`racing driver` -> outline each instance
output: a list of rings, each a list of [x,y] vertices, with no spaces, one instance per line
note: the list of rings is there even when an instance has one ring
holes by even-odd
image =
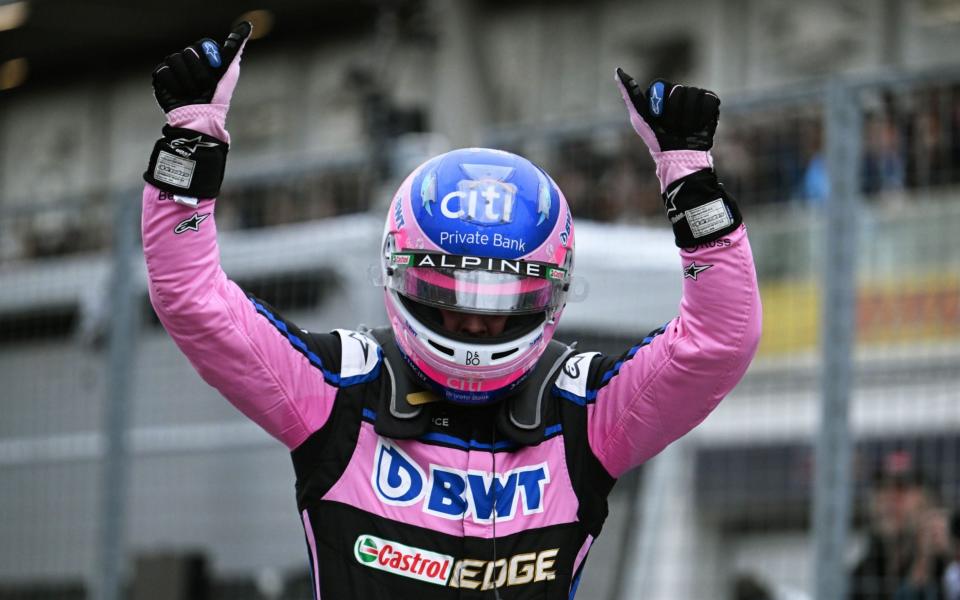
[[[428,160],[407,177],[391,200],[382,241],[381,270],[389,327],[375,330],[314,333],[297,327],[264,301],[245,293],[226,276],[219,263],[214,213],[230,139],[224,125],[251,25],[243,21],[221,44],[207,38],[166,57],[153,73],[154,92],[167,120],[144,175],[142,230],[151,301],[163,325],[205,381],[292,452],[299,514],[304,526],[315,598],[492,599],[567,599],[575,595],[587,555],[607,516],[607,497],[617,479],[695,427],[741,379],[759,344],[761,310],[752,255],[737,204],[717,181],[710,153],[721,101],[711,92],[655,79],[645,90],[619,68],[615,77],[633,127],[651,152],[680,257],[683,290],[678,316],[615,357],[576,349],[551,340],[565,304],[574,262],[574,225],[564,196],[547,173],[519,155],[479,148],[454,150]]]

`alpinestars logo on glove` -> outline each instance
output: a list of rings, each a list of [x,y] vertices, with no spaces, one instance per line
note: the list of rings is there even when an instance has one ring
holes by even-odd
[[[675,200],[677,195],[684,184],[682,181],[675,189],[666,193],[666,206],[667,216],[671,223],[674,224],[684,218],[684,214],[679,212],[675,204]]]
[[[194,154],[198,148],[217,147],[218,144],[214,142],[204,142],[199,135],[194,138],[189,139],[185,138],[176,138],[170,142],[170,146],[179,154],[183,156],[190,156]]]

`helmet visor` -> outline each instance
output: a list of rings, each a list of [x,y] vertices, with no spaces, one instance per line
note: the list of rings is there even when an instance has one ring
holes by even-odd
[[[451,255],[439,253],[393,253],[387,284],[390,288],[412,300],[438,308],[474,313],[505,315],[529,314],[553,310],[563,305],[567,278],[566,271],[548,263]]]

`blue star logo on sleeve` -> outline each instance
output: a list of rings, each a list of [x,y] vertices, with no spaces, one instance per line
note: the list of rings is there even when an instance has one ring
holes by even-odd
[[[174,229],[174,234],[178,235],[188,231],[199,231],[199,227],[200,223],[207,219],[211,215],[208,213],[204,214],[194,213],[191,217],[180,222]]]
[[[683,272],[683,276],[685,279],[688,278],[694,280],[698,280],[699,274],[713,266],[712,264],[699,265],[695,262],[691,262],[688,266],[684,267]]]

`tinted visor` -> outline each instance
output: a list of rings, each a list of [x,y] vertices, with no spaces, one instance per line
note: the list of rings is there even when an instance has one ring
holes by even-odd
[[[393,265],[388,280],[389,287],[408,298],[433,307],[472,313],[514,315],[544,312],[562,306],[565,296],[566,272],[550,264],[427,253],[395,253],[392,258]]]

